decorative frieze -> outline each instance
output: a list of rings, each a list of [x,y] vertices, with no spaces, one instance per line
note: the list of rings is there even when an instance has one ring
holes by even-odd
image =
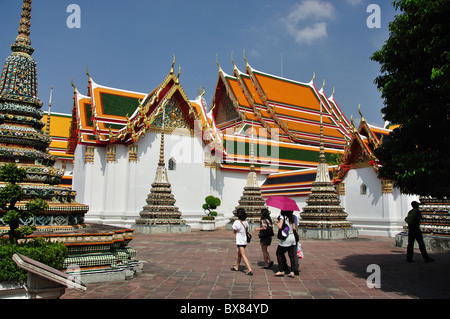
[[[132,145],[129,147],[128,154],[129,162],[133,162],[135,163],[137,162],[138,150],[138,146],[136,145]]]
[[[94,162],[94,147],[90,146],[87,146],[85,152],[85,164],[91,163],[92,165]]]
[[[392,182],[391,180],[387,180],[383,179],[381,180],[382,188],[382,193],[385,194],[392,194],[393,192]]]
[[[338,195],[343,196],[345,196],[346,192],[345,185],[346,184],[342,182],[338,184],[337,183],[336,187],[338,194]]]
[[[115,163],[116,161],[116,146],[107,146],[107,163]]]

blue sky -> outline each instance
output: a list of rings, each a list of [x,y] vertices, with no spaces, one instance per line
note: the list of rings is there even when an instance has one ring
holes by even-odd
[[[244,71],[243,49],[246,49],[246,58],[254,69],[302,82],[310,82],[315,71],[315,85],[320,88],[325,78],[325,93],[330,96],[335,85],[335,98],[347,117],[353,116],[359,121],[358,103],[368,123],[380,126],[384,124],[381,112],[383,101],[373,81],[379,74],[379,65],[369,59],[383,44],[389,36],[388,25],[396,13],[390,1],[358,0],[168,0],[161,1],[145,0],[69,0],[34,0],[32,6],[31,39],[38,70],[38,91],[44,110],[48,109],[50,87],[54,86],[52,106],[53,112],[70,113],[73,105],[71,77],[81,93],[86,94],[87,78],[85,72],[87,65],[94,81],[102,85],[145,93],[149,92],[158,86],[169,72],[174,54],[176,58],[176,70],[181,67],[180,81],[189,98],[196,99],[200,87],[206,87],[205,101],[210,105],[218,76],[216,54],[223,70],[232,75],[231,53],[238,68]],[[0,59],[5,60],[10,53],[10,46],[14,41],[18,30],[22,1],[0,0],[1,17],[0,22]],[[73,3],[81,8],[81,28],[69,28],[66,23],[68,16],[67,7]],[[381,7],[381,28],[369,28],[365,22],[370,15],[366,10],[371,3]]]

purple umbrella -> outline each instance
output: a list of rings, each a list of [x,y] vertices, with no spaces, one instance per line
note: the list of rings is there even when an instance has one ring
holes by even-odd
[[[266,200],[266,205],[272,207],[274,207],[280,209],[284,211],[300,211],[295,201],[287,197],[281,196],[273,196],[275,197],[271,197]]]

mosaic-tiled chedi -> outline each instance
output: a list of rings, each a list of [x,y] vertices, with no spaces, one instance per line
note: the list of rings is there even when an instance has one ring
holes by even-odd
[[[340,206],[340,201],[339,196],[330,178],[328,164],[327,164],[324,150],[323,135],[323,129],[322,118],[321,120],[321,137],[319,161],[317,172],[316,179],[311,190],[311,193],[306,200],[307,206],[303,207],[303,211],[300,215],[299,228],[300,232],[306,229],[321,230],[344,229],[351,228],[353,223],[347,220],[346,219],[348,215],[345,211],[344,207]]]
[[[27,220],[22,220],[22,225],[35,225],[37,229],[31,237],[40,237],[64,243],[68,248],[69,255],[62,266],[67,270],[74,268],[81,272],[82,280],[85,281],[83,275],[89,272],[95,275],[97,280],[100,272],[110,279],[112,272],[117,273],[133,272],[137,264],[134,258],[136,252],[126,246],[132,238],[133,230],[103,225],[90,225],[83,222],[89,206],[75,202],[76,191],[58,186],[63,176],[63,171],[52,167],[57,159],[47,151],[51,141],[48,133],[43,132],[43,112],[41,108],[43,104],[39,99],[37,93],[37,74],[36,63],[31,56],[34,51],[30,39],[31,0],[23,0],[20,27],[14,44],[11,45],[12,52],[5,62],[0,81],[0,165],[15,163],[26,170],[26,178],[21,186],[24,191],[24,201],[16,204],[16,208],[22,209],[27,201],[34,198],[41,198],[47,201],[49,208]],[[0,217],[0,233],[6,233],[9,228]],[[4,187],[6,183],[0,182],[0,187]]]
[[[67,188],[58,187],[64,172],[53,167],[56,158],[48,153],[47,149],[51,141],[50,137],[42,129],[45,124],[41,121],[43,114],[41,108],[43,104],[38,98],[37,87],[37,76],[36,63],[31,56],[34,51],[29,36],[30,32],[31,0],[24,0],[22,8],[19,33],[11,47],[12,52],[5,62],[0,81],[0,165],[7,163],[15,162],[19,167],[24,168],[27,172],[23,187],[26,201],[34,197],[44,198],[49,204],[49,210],[31,220],[23,221],[24,224],[39,226],[48,226],[52,225],[63,226],[79,224],[83,222],[84,214],[88,211],[88,207],[75,202],[75,192]],[[5,226],[4,222],[0,219],[0,226]],[[17,207],[23,207],[23,203],[18,203]],[[4,183],[0,183],[0,187],[4,187]]]
[[[421,229],[424,234],[431,235],[450,238],[450,199],[446,198],[440,199],[429,197],[420,197],[420,204],[419,209],[422,215],[421,225]],[[407,226],[404,227],[407,229]]]
[[[180,218],[182,214],[175,204],[176,201],[172,193],[171,186],[167,176],[167,172],[164,159],[164,136],[165,118],[164,114],[165,110],[163,110],[162,122],[160,152],[159,161],[154,182],[153,181],[151,191],[146,200],[147,204],[140,213],[140,218],[136,220],[136,225],[138,230],[144,230],[142,227],[159,226],[185,226],[179,228],[181,233],[190,231],[190,227],[187,226],[185,220]]]
[[[261,210],[268,207],[265,206],[265,201],[262,196],[260,187],[259,187],[256,173],[254,163],[254,148],[253,137],[250,146],[250,156],[251,160],[250,171],[247,177],[247,182],[244,188],[243,193],[233,213],[235,215],[231,218],[231,222],[234,222],[237,218],[237,209],[242,208],[245,210],[247,217],[247,221],[252,224],[258,224],[259,226],[261,215]]]

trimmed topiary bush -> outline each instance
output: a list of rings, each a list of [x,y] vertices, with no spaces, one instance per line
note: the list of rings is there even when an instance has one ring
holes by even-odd
[[[204,220],[215,220],[215,216],[216,218],[218,212],[214,211],[217,207],[221,205],[221,203],[220,199],[213,196],[207,196],[205,199],[205,204],[203,204],[202,208],[203,208],[206,215],[201,219]]]

